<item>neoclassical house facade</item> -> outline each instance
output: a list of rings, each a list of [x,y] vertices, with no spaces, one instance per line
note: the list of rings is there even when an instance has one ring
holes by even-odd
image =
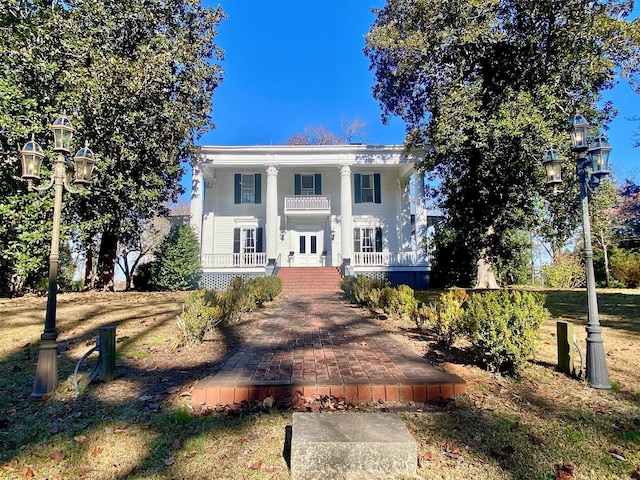
[[[424,199],[424,177],[414,169],[421,151],[407,152],[403,146],[337,145],[278,145],[274,146],[205,146],[200,148],[200,159],[193,171],[191,207],[191,223],[200,239],[203,287],[213,289],[225,288],[232,277],[240,275],[247,278],[274,274],[279,268],[308,267],[338,267],[345,276],[364,275],[387,279],[393,284],[407,284],[415,288],[427,288],[429,283],[429,264],[423,247],[427,229],[427,212]]]

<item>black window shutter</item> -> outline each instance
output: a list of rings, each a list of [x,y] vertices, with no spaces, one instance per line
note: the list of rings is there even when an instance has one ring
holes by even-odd
[[[355,228],[354,231],[354,253],[359,252],[360,252],[360,230],[359,228]]]
[[[240,253],[240,228],[234,228],[234,234],[233,249],[233,253]]]
[[[361,175],[356,173],[355,175],[354,173],[354,188],[355,200],[354,198],[355,203],[362,203],[361,186]]]
[[[382,228],[378,227],[375,230],[375,251],[378,252],[382,252]]]
[[[263,228],[259,226],[256,230],[256,252],[260,253],[264,252],[263,247]]]
[[[241,189],[242,191],[241,183],[242,175],[240,174],[235,174],[234,179],[234,203],[236,204],[240,204],[241,202]]]
[[[374,174],[374,199],[375,203],[381,203],[381,178],[379,173],[375,173],[377,174]]]
[[[255,192],[255,203],[260,205],[261,201],[261,174],[257,173],[256,172],[254,182],[255,182],[254,186]]]
[[[295,174],[294,177],[294,195],[299,196],[301,195],[301,174]]]
[[[315,195],[320,195],[322,194],[321,179],[321,174],[315,174]]]

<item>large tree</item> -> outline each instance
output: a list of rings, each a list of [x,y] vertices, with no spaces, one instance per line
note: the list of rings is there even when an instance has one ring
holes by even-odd
[[[567,126],[569,117],[579,111],[600,126],[614,114],[609,105],[599,105],[601,90],[611,87],[620,76],[637,83],[639,34],[637,21],[626,20],[634,4],[630,1],[538,0],[390,0],[380,11],[367,37],[366,51],[375,74],[374,96],[381,104],[384,120],[395,114],[407,122],[407,144],[429,144],[431,148],[421,164],[422,168],[439,179],[437,190],[439,203],[444,212],[450,248],[435,252],[437,256],[455,251],[465,263],[454,271],[473,271],[477,263],[494,267],[507,251],[503,248],[514,231],[531,231],[537,222],[539,198],[544,186],[540,161],[545,150],[552,147],[563,149],[568,145]],[[440,273],[444,283],[453,283],[457,278],[447,278],[445,271]],[[576,175],[571,169],[565,169],[565,176]],[[565,191],[565,195],[576,195],[576,191]]]
[[[183,173],[183,164],[192,160],[196,154],[195,141],[211,127],[212,95],[223,73],[217,62],[223,55],[214,42],[217,26],[224,15],[221,9],[201,7],[200,0],[133,0],[126,2],[79,0],[55,3],[9,0],[0,6],[0,63],[4,75],[0,80],[1,148],[6,171],[18,173],[17,151],[33,132],[43,144],[49,143],[48,125],[57,113],[66,110],[74,123],[78,138],[87,139],[98,156],[97,170],[94,183],[85,196],[67,196],[66,223],[76,226],[77,241],[98,250],[98,286],[112,285],[118,240],[138,230],[140,225],[162,212],[167,201],[175,200],[181,189],[179,182]],[[24,187],[6,174],[0,181],[0,191],[3,203],[10,203],[24,193]]]

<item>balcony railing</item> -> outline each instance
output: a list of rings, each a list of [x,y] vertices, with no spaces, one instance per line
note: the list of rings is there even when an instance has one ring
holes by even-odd
[[[230,253],[226,254],[201,254],[201,261],[202,267],[252,267],[259,267],[267,265],[267,253]]]
[[[285,196],[285,202],[284,204],[285,214],[298,213],[324,213],[329,214],[331,210],[331,200],[330,196],[322,195],[304,195],[300,196]]]
[[[353,266],[413,266],[423,262],[423,259],[416,254],[416,252],[357,252],[353,254]]]

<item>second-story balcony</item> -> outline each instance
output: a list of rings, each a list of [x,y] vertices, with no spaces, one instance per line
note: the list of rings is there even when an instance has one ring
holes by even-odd
[[[310,215],[329,215],[331,212],[331,200],[330,196],[324,195],[302,195],[300,196],[285,196],[284,203],[284,211],[285,215]]]

